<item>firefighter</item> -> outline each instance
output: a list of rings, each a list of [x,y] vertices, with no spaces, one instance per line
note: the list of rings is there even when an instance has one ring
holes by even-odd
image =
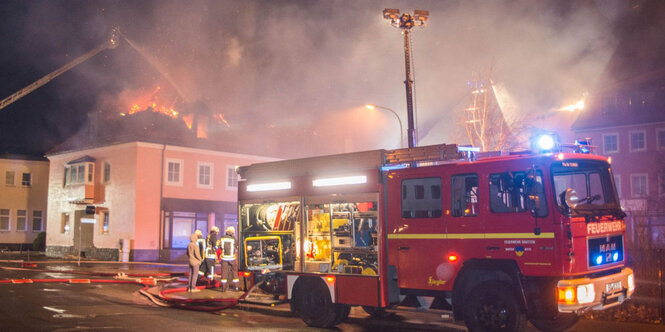
[[[213,226],[210,231],[206,240],[206,248],[205,253],[206,269],[205,273],[208,281],[210,284],[214,280],[215,266],[216,255],[217,243],[217,236],[219,232],[219,228],[217,226]]]
[[[237,271],[236,254],[237,248],[235,236],[235,228],[232,226],[228,226],[225,231],[225,235],[220,239],[221,255],[222,275],[221,279],[222,285],[222,290],[225,291],[229,288],[229,281],[233,282],[233,288],[237,291],[239,279],[237,275]]]
[[[199,247],[199,251],[201,254],[202,258],[205,258],[204,256],[206,247],[205,240],[204,238],[203,240],[203,235],[202,231],[197,229],[196,231],[195,229],[195,234],[197,238],[196,242]],[[205,278],[205,272],[207,269],[207,262],[205,259],[202,259],[198,273],[199,275],[199,279],[201,279]]]

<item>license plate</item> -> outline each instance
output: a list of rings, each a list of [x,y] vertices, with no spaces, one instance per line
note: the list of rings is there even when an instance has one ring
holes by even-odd
[[[614,291],[619,290],[622,288],[621,283],[621,281],[618,281],[614,282],[606,284],[606,292],[609,293]]]

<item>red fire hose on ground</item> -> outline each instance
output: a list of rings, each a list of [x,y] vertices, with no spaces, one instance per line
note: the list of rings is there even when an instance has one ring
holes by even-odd
[[[158,282],[171,282],[186,283],[185,281],[177,280],[176,276],[187,276],[188,273],[105,273],[74,271],[58,271],[29,268],[0,267],[0,269],[9,270],[18,270],[34,272],[63,273],[107,277],[113,277],[116,279],[89,279],[57,278],[35,279],[12,279],[0,280],[0,284],[19,284],[42,283],[85,283],[136,284],[145,286],[138,291],[148,298],[155,304],[162,307],[171,307],[190,310],[213,312],[220,311],[235,306],[240,300],[244,299],[251,290],[244,293],[239,298],[178,298],[170,295],[177,293],[186,293],[186,287],[161,289],[161,287],[150,287],[156,286]],[[206,289],[219,288],[215,286],[198,286],[197,289]]]

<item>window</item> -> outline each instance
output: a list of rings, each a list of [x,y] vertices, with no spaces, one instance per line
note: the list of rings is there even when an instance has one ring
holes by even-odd
[[[441,185],[441,179],[437,177],[429,178],[408,179],[402,181],[402,218],[438,218],[442,216]]]
[[[8,186],[14,186],[15,184],[15,172],[13,171],[6,171],[5,178],[5,184]]]
[[[17,226],[16,230],[19,231],[23,231],[23,232],[27,230],[27,211],[25,210],[17,210]]]
[[[212,164],[208,163],[198,163],[198,178],[197,187],[204,188],[213,188],[212,175]]]
[[[227,166],[227,189],[237,189],[238,183],[238,175],[236,170],[237,166]]]
[[[624,197],[622,196],[621,187],[621,179],[620,175],[614,175],[615,186],[616,188],[618,197],[620,198]]]
[[[34,210],[33,213],[33,224],[32,230],[36,232],[39,232],[43,230],[42,221],[42,211],[38,210]]]
[[[648,174],[631,174],[631,193],[632,197],[645,197],[648,193]]]
[[[616,113],[617,111],[617,98],[616,96],[612,94],[608,94],[601,97],[601,111],[603,115],[612,114]]]
[[[451,212],[452,216],[476,216],[478,213],[478,176],[475,174],[468,174],[466,175],[456,175],[451,177],[451,195],[452,203]]]
[[[73,185],[86,183],[87,184],[92,184],[94,177],[94,165],[91,161],[86,163],[78,163],[66,166],[64,174],[65,185]]]
[[[111,167],[110,163],[106,162],[105,162],[103,166],[103,181],[104,183],[108,183],[110,181],[111,177]]]
[[[603,149],[604,153],[612,153],[617,152],[619,151],[618,138],[618,134],[603,134]]]
[[[665,128],[659,128],[656,130],[657,148],[659,150],[665,150]]]
[[[61,218],[61,233],[65,234],[69,234],[70,228],[70,217],[69,213],[62,213]]]
[[[26,187],[30,187],[31,185],[31,174],[29,173],[22,173],[22,186]]]
[[[182,185],[183,183],[182,179],[183,169],[183,161],[174,159],[167,159],[167,164],[166,183],[172,185]]]
[[[104,234],[108,234],[109,232],[109,223],[110,213],[107,211],[103,211],[101,217],[102,220],[101,225],[101,233]]]
[[[646,148],[645,131],[631,131],[629,135],[630,139],[630,150],[631,152],[638,151],[642,151],[646,150]]]
[[[9,230],[10,220],[10,210],[8,209],[0,209],[0,231],[7,231]]]
[[[545,198],[542,176],[542,172],[538,171],[537,175],[531,179],[528,177],[526,172],[507,172],[491,174],[489,180],[490,207],[492,212],[497,213],[526,212],[533,208],[537,208],[539,218],[547,215],[546,196]],[[538,206],[529,206],[529,201],[535,197],[538,197]]]

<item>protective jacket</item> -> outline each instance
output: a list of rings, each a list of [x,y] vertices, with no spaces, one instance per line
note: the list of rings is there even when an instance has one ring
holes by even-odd
[[[220,239],[221,255],[221,260],[226,261],[236,261],[236,245],[235,238],[229,235],[225,235]]]

